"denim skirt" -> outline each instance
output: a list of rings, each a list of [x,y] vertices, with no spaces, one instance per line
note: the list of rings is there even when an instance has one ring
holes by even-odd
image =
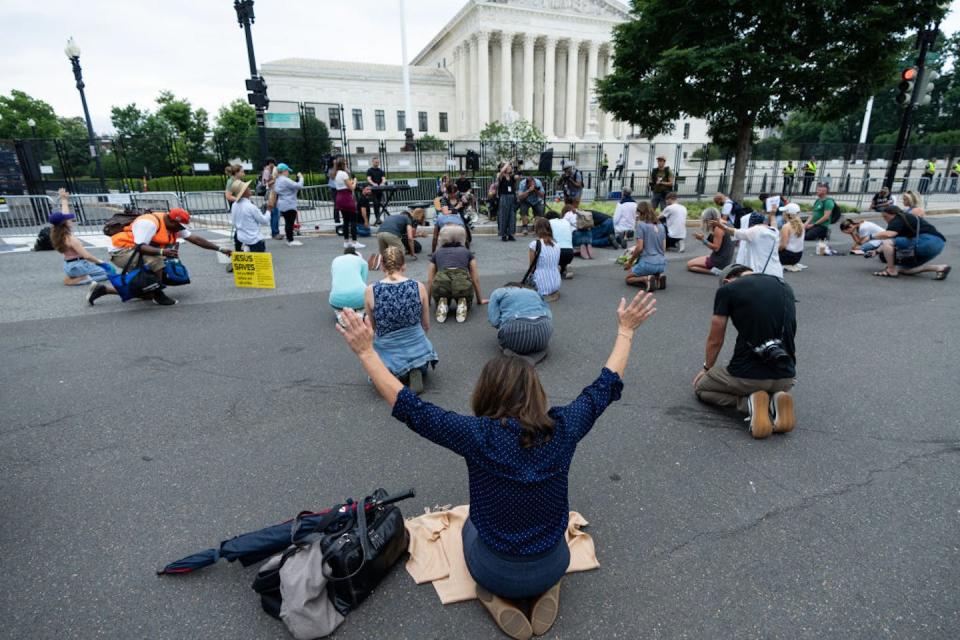
[[[494,594],[512,600],[517,600],[539,596],[558,583],[567,570],[570,560],[569,548],[565,539],[561,538],[553,548],[543,553],[529,556],[511,556],[494,551],[481,541],[471,520],[467,518],[463,528],[462,537],[465,560],[470,574],[478,584]]]

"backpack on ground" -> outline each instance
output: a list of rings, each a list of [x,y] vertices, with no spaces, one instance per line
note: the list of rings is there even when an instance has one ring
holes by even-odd
[[[52,243],[51,232],[52,227],[48,226],[44,226],[39,232],[33,248],[34,251],[49,251],[56,250]]]
[[[104,235],[111,237],[123,231],[125,227],[132,224],[141,214],[129,208],[125,208],[123,211],[114,215],[106,221],[103,227],[103,231]],[[143,213],[152,213],[152,210],[147,210]]]
[[[834,201],[834,205],[831,211],[830,216],[830,224],[835,224],[840,221],[842,215],[842,211],[840,205]]]

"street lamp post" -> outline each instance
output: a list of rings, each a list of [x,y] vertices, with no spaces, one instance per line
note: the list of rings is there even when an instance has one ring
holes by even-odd
[[[251,29],[251,24],[255,22],[254,9],[254,0],[234,0],[234,6],[239,24],[245,30],[245,35],[251,78],[246,81],[246,87],[248,91],[248,102],[256,108],[256,120],[258,132],[260,159],[261,163],[265,162],[268,155],[268,147],[267,134],[265,126],[265,112],[269,105],[266,91],[267,87],[262,77],[258,74],[253,45]]]
[[[37,139],[36,121],[32,117],[26,122],[30,128],[33,139]]]
[[[65,54],[71,62],[73,71],[76,81],[76,87],[80,94],[88,133],[89,149],[91,157],[95,160],[96,168],[102,192],[106,192],[107,189],[102,167],[84,91],[85,85],[83,81],[81,68],[79,63],[80,51],[79,47],[71,36],[68,40],[64,50]]]

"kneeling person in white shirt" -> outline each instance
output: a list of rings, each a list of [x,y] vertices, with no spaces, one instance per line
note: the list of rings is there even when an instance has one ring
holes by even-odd
[[[678,197],[676,193],[672,192],[667,194],[666,199],[667,205],[662,212],[661,221],[666,225],[667,231],[666,246],[668,251],[674,250],[680,253],[685,252],[685,246],[687,211],[686,207],[678,203]]]
[[[261,225],[269,224],[270,220],[250,199],[251,193],[250,182],[236,181],[231,186],[231,191],[236,199],[231,207],[231,215],[236,235],[236,241],[238,245],[246,246],[249,252],[265,252],[265,240],[261,233]]]

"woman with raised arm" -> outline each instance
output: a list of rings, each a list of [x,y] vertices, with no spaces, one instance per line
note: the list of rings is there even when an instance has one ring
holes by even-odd
[[[375,351],[372,325],[350,310],[343,311],[343,325],[338,327],[382,396],[392,408],[392,415],[420,435],[466,459],[470,494],[470,514],[463,530],[464,560],[477,585],[477,596],[499,626],[509,637],[526,639],[547,632],[558,613],[560,580],[568,568],[570,554],[564,536],[569,522],[568,473],[576,447],[610,403],[620,398],[622,383],[635,330],[657,311],[651,294],[637,294],[629,304],[622,298],[617,309],[618,326],[613,349],[598,378],[569,405],[550,408],[534,366],[519,356],[497,356],[486,363],[471,396],[473,416],[460,415],[421,400],[393,376]]]
[[[51,224],[51,242],[56,250],[63,255],[64,284],[70,286],[90,284],[86,298],[89,304],[93,305],[95,300],[102,296],[117,293],[108,281],[108,275],[113,269],[109,262],[98,259],[90,253],[73,233],[75,214],[69,212],[69,193],[61,187],[58,192],[60,203],[60,210],[50,214],[48,220]]]

